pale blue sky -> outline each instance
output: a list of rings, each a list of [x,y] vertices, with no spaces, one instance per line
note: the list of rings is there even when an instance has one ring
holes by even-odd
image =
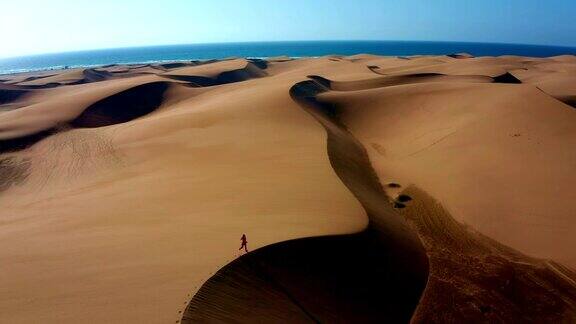
[[[0,28],[2,35],[1,57],[41,53],[103,48],[172,44],[224,42],[298,40],[430,40],[516,43],[576,46],[576,0],[410,0],[355,0],[254,0],[250,1],[208,0],[69,0],[0,0]]]

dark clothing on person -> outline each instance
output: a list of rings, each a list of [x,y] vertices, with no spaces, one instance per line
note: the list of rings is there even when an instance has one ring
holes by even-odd
[[[241,247],[238,249],[241,250],[244,248],[245,252],[248,252],[247,245],[247,241],[246,236],[244,233],[241,238]]]

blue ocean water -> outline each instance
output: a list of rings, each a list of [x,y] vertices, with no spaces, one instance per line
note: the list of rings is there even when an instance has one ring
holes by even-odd
[[[346,55],[365,53],[390,56],[423,55],[438,55],[465,52],[477,56],[519,55],[534,57],[543,57],[567,54],[576,54],[576,48],[567,47],[509,44],[454,42],[389,41],[388,41],[292,41],[288,42],[265,42],[177,45],[108,49],[50,54],[0,59],[0,74],[71,67],[86,67],[113,64],[142,63],[173,61],[217,59],[229,57],[248,57],[259,58],[286,55],[292,57],[311,57],[331,54]]]

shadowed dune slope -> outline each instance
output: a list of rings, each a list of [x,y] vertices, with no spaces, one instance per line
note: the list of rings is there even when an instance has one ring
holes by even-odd
[[[347,236],[310,238],[280,243],[262,248],[241,257],[222,269],[205,283],[192,300],[183,314],[182,323],[233,322],[238,323],[261,322],[305,323],[379,323],[386,321],[401,323],[409,321],[417,304],[426,281],[425,272],[416,275],[414,269],[408,269],[398,264],[393,245],[387,246],[381,236],[372,229],[360,234]]]
[[[27,148],[47,137],[55,133],[57,131],[54,129],[48,129],[35,133],[15,138],[0,140],[0,153],[7,153],[22,150]]]
[[[69,123],[74,127],[99,127],[127,122],[134,119],[148,114],[160,106],[163,100],[163,94],[169,88],[170,82],[153,82],[137,86],[113,95],[95,103],[87,108],[76,118]]]
[[[151,112],[161,104],[163,94],[172,82],[168,82],[161,78],[152,76],[130,79],[101,82],[97,85],[77,85],[64,92],[57,88],[38,92],[38,98],[34,97],[28,99],[34,102],[14,110],[10,110],[0,115],[0,152],[14,151],[27,147],[48,135],[73,127],[98,127],[125,122],[145,115]]]
[[[29,92],[25,90],[19,90],[15,89],[11,90],[12,89],[7,89],[5,90],[0,88],[0,105],[1,105],[12,102],[16,100]]]
[[[172,63],[158,64],[159,67],[166,69],[172,69],[185,67],[189,65],[189,64],[182,62],[174,62],[176,63]]]

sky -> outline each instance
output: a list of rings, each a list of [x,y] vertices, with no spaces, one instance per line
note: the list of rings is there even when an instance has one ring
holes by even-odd
[[[0,29],[2,33],[1,58],[33,54],[107,48],[155,45],[258,41],[315,40],[412,40],[490,42],[576,46],[576,24],[573,17],[576,12],[576,0],[410,0],[253,0],[247,1],[217,0],[23,0],[0,0]]]

